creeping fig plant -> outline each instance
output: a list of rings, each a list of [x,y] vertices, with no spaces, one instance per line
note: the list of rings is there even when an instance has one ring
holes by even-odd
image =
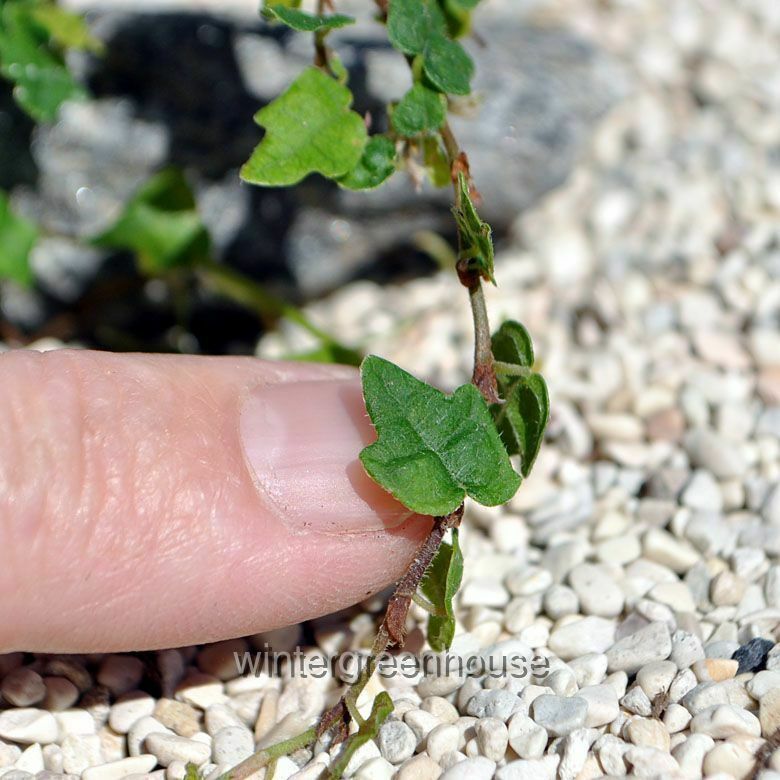
[[[291,185],[316,172],[349,190],[377,188],[399,169],[425,170],[434,185],[452,184],[454,196],[453,211],[458,241],[456,272],[471,305],[475,333],[474,367],[471,381],[447,395],[386,360],[370,354],[360,365],[364,399],[378,439],[359,454],[367,474],[412,511],[433,517],[432,529],[391,596],[368,659],[360,675],[315,727],[292,739],[264,748],[225,775],[232,780],[240,780],[288,753],[327,738],[345,745],[327,771],[331,778],[339,778],[357,747],[374,737],[393,708],[387,693],[377,697],[368,719],[359,714],[356,703],[376,667],[378,657],[390,646],[403,646],[407,614],[413,600],[429,611],[428,642],[437,653],[448,649],[456,632],[453,601],[460,584],[464,566],[457,535],[466,496],[489,507],[508,502],[528,474],[540,447],[550,408],[544,379],[535,371],[533,350],[528,332],[517,322],[507,322],[491,337],[482,283],[496,283],[491,227],[478,216],[478,197],[466,154],[460,149],[446,119],[450,97],[470,94],[474,64],[459,39],[470,31],[470,15],[479,0],[377,0],[378,20],[385,24],[390,44],[409,62],[414,84],[388,110],[386,133],[371,133],[371,121],[354,111],[347,72],[327,43],[330,32],[355,20],[332,11],[331,3],[321,0],[316,15],[301,10],[299,0],[268,0],[263,13],[269,21],[315,35],[315,61],[275,100],[258,112],[256,120],[267,132],[240,173],[245,182],[263,186]],[[509,456],[518,456],[520,473],[515,472]]]

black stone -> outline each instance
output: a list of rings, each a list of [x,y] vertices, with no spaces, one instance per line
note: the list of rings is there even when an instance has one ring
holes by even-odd
[[[774,646],[773,642],[769,640],[758,637],[751,640],[736,650],[731,658],[738,661],[738,667],[737,674],[741,674],[747,672],[757,672],[765,669],[768,655]]]

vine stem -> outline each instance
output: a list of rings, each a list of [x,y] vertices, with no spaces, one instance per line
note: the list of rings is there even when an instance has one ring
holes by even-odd
[[[376,668],[380,656],[392,645],[403,646],[406,631],[405,627],[406,619],[412,600],[427,569],[440,546],[444,537],[449,529],[457,527],[461,521],[464,508],[462,504],[453,513],[435,518],[430,532],[423,542],[389,600],[383,620],[378,630],[368,658],[357,680],[348,689],[334,707],[324,714],[318,729],[318,735],[323,735],[339,723],[346,723],[357,708],[357,700],[368,683]]]
[[[413,598],[425,573],[448,530],[459,526],[463,513],[462,503],[455,511],[448,515],[435,518],[430,532],[419,548],[414,558],[396,587],[390,599],[369,655],[356,681],[351,684],[336,704],[323,715],[318,725],[297,736],[262,749],[243,761],[223,776],[219,780],[244,780],[280,757],[311,745],[330,731],[337,729],[336,739],[340,741],[346,738],[349,721],[357,714],[357,701],[374,673],[380,658],[391,645],[402,646],[404,641],[406,618]]]
[[[462,251],[460,231],[458,235],[459,257],[456,267],[461,284],[468,289],[474,329],[474,363],[472,382],[480,391],[488,403],[496,403],[500,401],[492,349],[491,332],[482,282],[480,275],[469,267],[468,259],[461,256]],[[458,177],[462,172],[471,183],[469,166],[467,156],[461,149],[449,123],[445,122],[440,131],[440,135],[447,155],[455,196],[455,210],[460,209],[462,205]]]
[[[267,326],[276,319],[283,317],[298,325],[326,345],[337,346],[345,350],[350,350],[331,335],[312,323],[300,309],[276,297],[255,281],[234,269],[211,260],[201,262],[196,270],[203,280],[217,292],[254,310]]]

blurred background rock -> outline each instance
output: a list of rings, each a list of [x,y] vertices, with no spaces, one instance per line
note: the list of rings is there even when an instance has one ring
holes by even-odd
[[[403,172],[374,193],[350,193],[314,176],[292,189],[269,190],[241,184],[236,173],[262,135],[252,115],[281,91],[312,58],[311,38],[261,23],[255,2],[78,1],[65,4],[86,12],[94,33],[107,44],[105,57],[78,56],[70,63],[90,86],[94,100],[64,105],[56,125],[35,127],[11,101],[9,85],[0,81],[0,188],[11,189],[15,209],[38,222],[49,235],[38,244],[31,259],[38,282],[35,291],[5,290],[1,302],[6,337],[21,341],[49,336],[108,349],[150,349],[219,352],[253,352],[259,331],[256,315],[194,286],[178,293],[138,275],[132,256],[85,248],[82,240],[109,226],[138,186],[166,163],[181,166],[195,185],[199,210],[211,233],[218,258],[298,305],[321,297],[355,279],[400,280],[433,272],[437,265],[421,247],[420,234],[438,233],[453,241],[448,190],[416,189]],[[518,215],[564,181],[585,149],[597,120],[631,92],[631,76],[616,59],[532,3],[507,0],[483,4],[477,26],[478,38],[468,44],[477,66],[475,101],[461,105],[453,126],[470,157],[484,201],[481,212],[493,224],[500,248]],[[386,103],[402,96],[411,81],[406,64],[390,48],[371,16],[371,4],[349,0],[338,7],[359,17],[358,25],[335,32],[332,43],[349,69],[357,109],[382,129]]]

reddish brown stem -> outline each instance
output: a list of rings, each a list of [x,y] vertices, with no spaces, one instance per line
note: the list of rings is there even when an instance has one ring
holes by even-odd
[[[375,638],[370,655],[357,681],[351,686],[334,706],[324,714],[317,728],[317,733],[319,737],[338,727],[341,733],[336,735],[336,740],[346,735],[349,722],[351,718],[350,707],[355,706],[358,698],[374,672],[379,658],[391,645],[402,646],[404,641],[406,620],[413,596],[448,530],[459,526],[463,513],[463,504],[451,514],[435,518],[430,532],[420,547],[389,600],[385,615]]]

